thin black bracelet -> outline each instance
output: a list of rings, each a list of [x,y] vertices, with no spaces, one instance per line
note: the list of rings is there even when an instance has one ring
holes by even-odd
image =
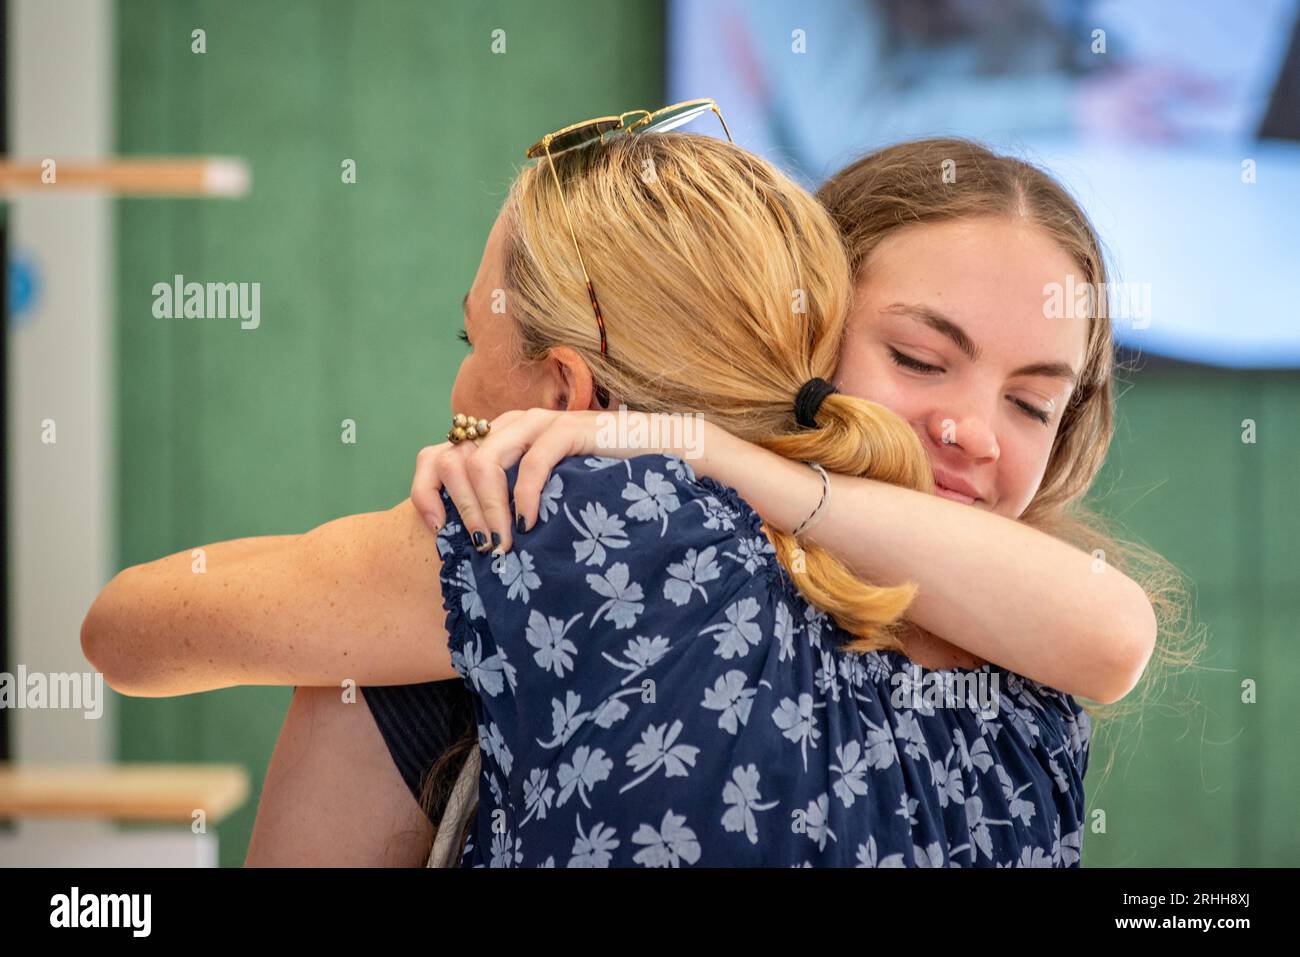
[[[792,535],[796,537],[811,528],[819,518],[825,505],[829,501],[830,493],[829,477],[824,469],[820,464],[813,462],[805,462],[821,475],[823,486],[821,499],[811,514],[793,531]]]

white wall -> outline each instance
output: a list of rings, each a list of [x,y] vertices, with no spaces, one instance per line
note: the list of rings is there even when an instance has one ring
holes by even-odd
[[[41,288],[34,312],[7,332],[8,508],[10,589],[10,671],[89,672],[78,641],[81,619],[108,576],[114,498],[112,375],[112,201],[101,196],[26,194],[12,201],[9,250],[35,262]],[[10,156],[19,159],[83,159],[112,154],[113,5],[106,0],[10,0],[7,45]],[[112,758],[114,717],[109,711],[95,721],[74,710],[14,710],[10,712],[14,759],[23,763],[98,761]],[[42,444],[42,420],[55,420],[57,443]]]

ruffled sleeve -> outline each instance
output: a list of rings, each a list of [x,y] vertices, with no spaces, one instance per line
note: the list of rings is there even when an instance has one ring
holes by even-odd
[[[515,535],[512,550],[498,559],[475,549],[455,507],[444,492],[448,521],[439,535],[442,591],[453,666],[481,702],[480,734],[485,753],[496,760],[506,779],[516,767],[536,768],[588,721],[607,728],[628,713],[624,696],[640,692],[642,675],[654,666],[659,675],[688,642],[672,626],[718,607],[729,595],[750,583],[751,575],[740,571],[752,552],[751,568],[767,564],[771,546],[724,491],[707,480],[697,480],[686,461],[665,455],[645,455],[630,459],[572,458],[558,464],[543,493],[540,517],[533,530]],[[508,483],[513,490],[516,469],[509,470]]]
[[[1090,754],[1091,732],[1091,717],[1072,696],[1068,696],[1068,702],[1075,716],[1068,726],[1068,743],[1072,757],[1079,770],[1080,782],[1086,777]]]

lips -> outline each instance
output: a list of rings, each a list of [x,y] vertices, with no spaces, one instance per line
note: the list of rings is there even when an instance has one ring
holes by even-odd
[[[948,491],[956,494],[959,500],[967,500],[971,503],[983,499],[982,493],[972,483],[953,474],[934,468],[934,475],[938,491]]]

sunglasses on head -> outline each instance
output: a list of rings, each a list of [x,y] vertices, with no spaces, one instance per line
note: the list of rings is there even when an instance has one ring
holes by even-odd
[[[598,117],[567,126],[548,134],[528,149],[524,155],[530,160],[545,157],[561,201],[566,221],[588,292],[599,332],[600,355],[607,356],[607,344],[604,320],[595,290],[587,270],[553,161],[553,156],[598,142],[603,143],[611,136],[670,131],[710,111],[716,115],[729,142],[734,142],[715,100],[705,98],[681,102],[655,111],[633,110],[617,116]],[[605,387],[596,384],[596,397],[602,408],[608,408],[609,396]]]

